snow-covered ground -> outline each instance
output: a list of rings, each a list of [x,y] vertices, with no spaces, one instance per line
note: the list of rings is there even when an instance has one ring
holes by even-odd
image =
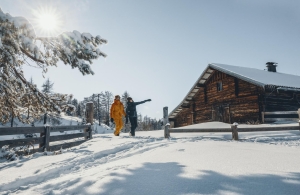
[[[0,194],[77,194],[152,195],[183,194],[187,195],[210,194],[261,194],[265,195],[284,194],[300,194],[300,131],[265,132],[239,133],[240,141],[231,141],[231,133],[172,133],[170,139],[164,139],[162,130],[156,131],[138,131],[135,138],[129,137],[127,133],[123,133],[117,138],[111,132],[104,134],[95,134],[93,139],[86,142],[79,146],[64,150],[62,154],[46,156],[40,153],[15,161],[0,163]]]

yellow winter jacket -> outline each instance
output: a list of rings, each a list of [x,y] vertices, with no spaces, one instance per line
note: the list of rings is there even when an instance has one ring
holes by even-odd
[[[124,116],[126,116],[126,112],[125,114],[123,103],[118,100],[114,100],[114,102],[111,107],[110,112],[110,117],[115,119],[118,118],[122,118],[122,114]]]

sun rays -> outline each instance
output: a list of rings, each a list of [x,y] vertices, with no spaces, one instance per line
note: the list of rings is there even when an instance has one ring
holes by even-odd
[[[48,7],[42,7],[34,11],[34,24],[38,33],[39,34],[43,36],[55,36],[61,33],[63,24],[62,16],[56,9]]]

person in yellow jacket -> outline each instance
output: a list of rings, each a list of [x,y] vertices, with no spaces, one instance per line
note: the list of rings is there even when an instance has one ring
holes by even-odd
[[[123,126],[122,116],[126,117],[126,114],[124,110],[124,106],[122,102],[120,100],[120,96],[118,95],[116,95],[114,101],[114,102],[111,107],[110,112],[111,122],[115,122],[115,126],[116,125],[114,134],[115,136],[119,136],[121,130]]]

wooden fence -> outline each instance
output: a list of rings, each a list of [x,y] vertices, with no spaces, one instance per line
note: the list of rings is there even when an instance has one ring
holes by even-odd
[[[195,132],[199,133],[216,132],[231,132],[232,134],[232,139],[237,140],[238,140],[238,133],[247,132],[251,132],[274,131],[293,130],[300,130],[300,123],[299,121],[299,126],[288,126],[268,127],[263,127],[243,128],[238,128],[238,125],[235,123],[229,126],[231,127],[227,128],[217,128],[197,129],[192,129],[176,128],[172,128],[168,129],[168,132],[165,132],[165,138],[169,138],[170,137],[170,133],[191,133]]]
[[[0,140],[0,148],[6,145],[10,147],[18,147],[31,146],[33,147],[38,144],[39,147],[32,149],[31,153],[37,152],[41,152],[45,150],[50,151],[58,150],[61,148],[67,148],[79,145],[84,142],[92,138],[92,130],[91,125],[85,125],[63,126],[48,126],[46,125],[42,127],[18,127],[0,128],[0,136],[12,135],[27,134],[33,134],[37,133],[41,135],[39,137],[35,137],[23,139],[4,140]],[[86,111],[85,116],[88,124],[93,124],[93,111],[94,113],[93,107],[94,107],[92,102],[88,102],[86,105]],[[51,132],[57,132],[72,131],[74,130],[82,130],[82,132],[73,134],[69,134],[61,135],[51,136]],[[50,142],[62,141],[67,140],[74,139],[76,138],[83,138],[82,140],[59,144],[54,145],[50,145]],[[44,119],[44,123],[46,123],[47,114],[45,114]]]
[[[0,136],[10,135],[29,134],[34,134],[36,133],[40,135],[40,137],[35,137],[22,139],[4,140],[0,140],[0,147],[7,145],[10,147],[20,147],[28,145],[33,146],[38,144],[39,147],[35,148],[31,151],[32,153],[37,152],[41,152],[45,150],[50,151],[58,150],[61,148],[65,148],[79,145],[89,139],[92,139],[92,132],[91,125],[79,125],[77,126],[56,126],[34,127],[18,127],[0,128]],[[53,132],[72,131],[74,130],[83,130],[79,133],[51,136],[50,133]],[[82,140],[65,143],[54,145],[50,145],[50,142],[53,142],[73,139],[75,138],[83,138]]]
[[[241,132],[253,132],[272,131],[293,130],[300,130],[300,109],[298,109],[298,111],[275,112],[264,112],[263,119],[265,115],[272,114],[281,114],[279,115],[288,114],[298,114],[298,118],[296,118],[292,121],[297,121],[299,122],[299,126],[287,126],[267,127],[261,127],[257,126],[257,127],[238,128],[238,124],[236,123],[231,124],[230,127],[226,128],[215,128],[197,129],[177,128],[170,128],[170,125],[167,118],[166,117],[165,112],[167,112],[168,108],[169,107],[164,107],[163,112],[164,110],[164,123],[165,127],[164,131],[164,135],[165,139],[170,137],[170,133],[191,133],[195,132],[199,133],[216,132],[231,132],[232,134],[232,139],[237,140],[238,140],[238,133]]]
[[[293,121],[297,122],[299,119],[299,110],[297,111],[285,111],[267,112],[263,112],[261,113],[262,117],[262,123],[268,122],[285,121]]]

